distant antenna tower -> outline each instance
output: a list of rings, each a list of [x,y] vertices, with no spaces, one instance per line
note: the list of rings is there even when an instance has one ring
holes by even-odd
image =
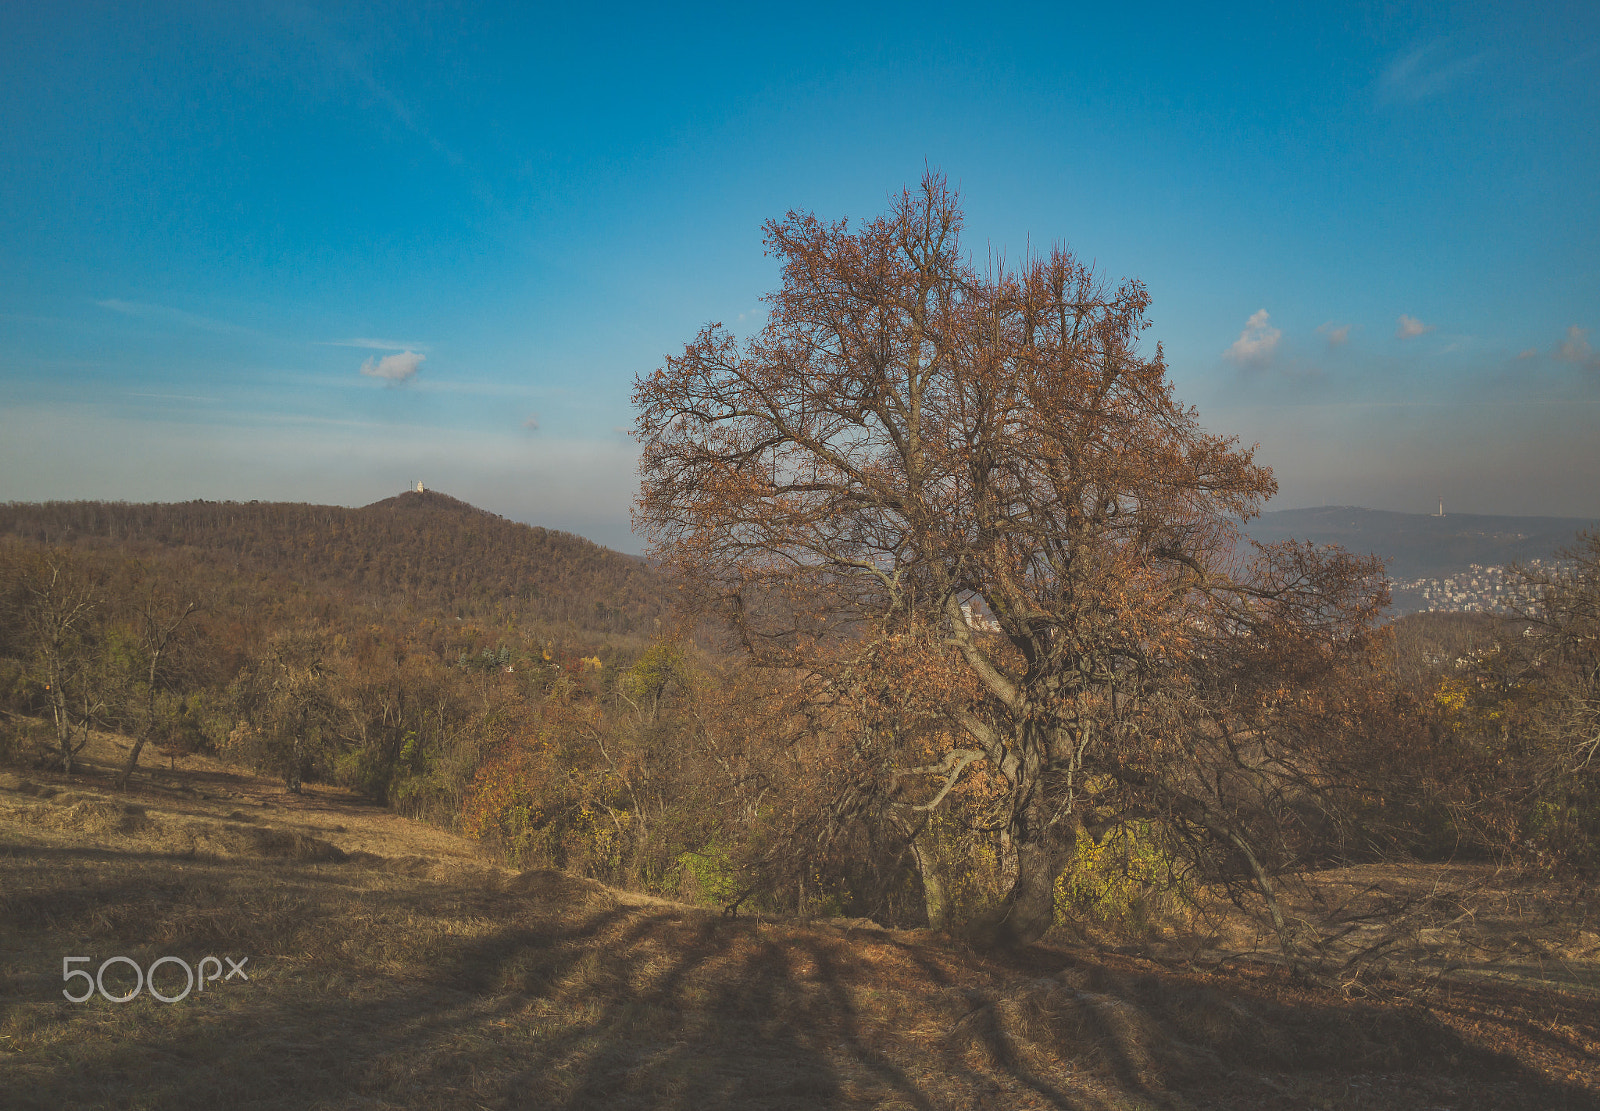
[[[425,492],[424,484],[421,480],[417,480],[414,487],[415,492],[420,494]]]
[[[1438,510],[1436,516],[1441,518],[1445,516],[1442,494],[1438,498]],[[420,482],[418,485],[419,491],[421,487]]]

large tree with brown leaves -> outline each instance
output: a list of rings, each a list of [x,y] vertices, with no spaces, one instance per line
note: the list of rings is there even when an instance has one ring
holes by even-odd
[[[1066,251],[978,269],[962,251],[959,199],[931,173],[883,216],[853,228],[796,212],[766,225],[766,250],[783,264],[765,328],[744,344],[714,324],[635,386],[642,480],[634,520],[693,608],[725,618],[755,662],[808,675],[820,704],[855,707],[856,754],[879,765],[878,780],[906,814],[936,805],[967,768],[986,766],[1007,786],[1003,827],[1015,859],[1014,884],[994,923],[1000,941],[1030,941],[1051,924],[1055,884],[1080,829],[1159,812],[1245,861],[1263,884],[1271,883],[1237,799],[1274,768],[1246,711],[1275,704],[1262,671],[1332,657],[1366,625],[1383,599],[1379,566],[1293,545],[1249,551],[1236,530],[1276,489],[1272,475],[1233,439],[1209,435],[1173,396],[1161,350],[1140,354],[1149,296],[1137,280],[1110,285]]]

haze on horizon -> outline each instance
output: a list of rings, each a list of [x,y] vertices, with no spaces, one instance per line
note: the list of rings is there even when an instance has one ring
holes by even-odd
[[[968,247],[1013,258],[1062,240],[1107,274],[1144,280],[1178,395],[1213,429],[1256,443],[1281,484],[1269,510],[1339,503],[1427,514],[1442,493],[1449,511],[1600,518],[1600,9],[1590,3],[1341,5],[1330,9],[1046,8],[996,15],[973,8],[702,9],[423,9],[408,4],[320,14],[292,4],[106,6],[73,4],[0,7],[0,500],[253,498],[364,505],[416,481],[499,513],[637,552],[627,519],[635,484],[630,383],[714,319],[745,335],[759,327],[777,268],[761,252],[761,222],[793,210],[868,219],[932,165],[962,190]]]

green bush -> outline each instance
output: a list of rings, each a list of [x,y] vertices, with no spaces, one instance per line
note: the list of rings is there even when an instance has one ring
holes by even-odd
[[[1071,862],[1056,882],[1056,919],[1059,924],[1089,922],[1143,935],[1157,931],[1163,922],[1182,916],[1192,904],[1191,888],[1179,863],[1151,823],[1141,822],[1113,827],[1097,842],[1084,830],[1079,831]]]
[[[1570,795],[1562,798],[1539,800],[1533,804],[1523,822],[1524,847],[1534,849],[1542,855],[1582,868],[1600,867],[1600,798]]]
[[[678,855],[674,866],[664,878],[666,887],[706,902],[720,905],[733,898],[738,889],[734,864],[726,848],[713,842],[698,850],[686,851]]]

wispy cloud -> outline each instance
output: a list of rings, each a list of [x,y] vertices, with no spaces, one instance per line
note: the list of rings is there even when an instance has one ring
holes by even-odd
[[[161,400],[206,403],[212,403],[221,402],[221,398],[189,395],[137,392],[125,392],[122,396]]]
[[[404,384],[414,378],[426,356],[410,350],[386,356],[380,359],[370,358],[365,361],[359,370],[362,375],[383,379],[394,385]]]
[[[292,31],[304,37],[325,62],[361,87],[403,127],[420,138],[454,166],[464,164],[461,155],[443,143],[419,118],[411,106],[378,78],[371,63],[363,53],[333,32],[333,20],[307,7],[286,6],[276,13]]]
[[[1263,308],[1250,316],[1244,328],[1226,353],[1226,357],[1242,366],[1247,365],[1260,366],[1270,362],[1282,335],[1281,330],[1269,324],[1270,314]]]
[[[1481,65],[1487,55],[1482,53],[1452,58],[1441,43],[1435,41],[1394,60],[1386,69],[1378,84],[1380,99],[1384,101],[1414,103],[1446,93],[1461,82]]]
[[[1434,325],[1426,324],[1420,320],[1407,314],[1402,314],[1398,317],[1396,337],[1402,339],[1410,339],[1434,330]]]
[[[1600,369],[1600,359],[1588,339],[1589,330],[1572,324],[1568,329],[1565,339],[1554,352],[1557,358],[1576,364]]]
[[[98,307],[130,317],[218,333],[247,333],[251,330],[241,326],[166,306],[118,299],[106,299],[94,301]]]
[[[1539,353],[1538,348],[1526,348],[1517,355],[1517,359],[1524,360],[1535,358]]]
[[[531,413],[522,423],[522,427],[529,431],[537,431],[540,427],[539,417],[537,413]]]
[[[1317,330],[1318,334],[1323,334],[1327,340],[1327,345],[1330,350],[1335,349],[1347,343],[1351,329],[1351,324],[1335,325],[1331,320],[1320,326]]]
[[[409,351],[428,352],[428,345],[395,341],[383,339],[358,337],[343,340],[323,341],[320,345],[359,348],[373,350],[402,352]]]

